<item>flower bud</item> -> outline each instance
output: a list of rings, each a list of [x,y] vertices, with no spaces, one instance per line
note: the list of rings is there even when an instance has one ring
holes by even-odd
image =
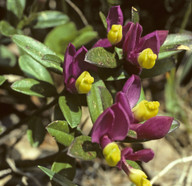
[[[131,182],[132,182],[137,186],[152,186],[151,182],[148,180],[146,175],[142,170],[131,168],[129,171],[128,175]]]
[[[138,62],[141,67],[147,69],[151,69],[155,64],[155,60],[157,59],[157,55],[153,53],[153,51],[149,48],[148,48],[144,50],[139,54],[138,58]]]
[[[111,29],[108,33],[107,38],[108,36],[108,39],[112,45],[114,45],[120,42],[122,38],[122,25],[112,25]]]
[[[144,100],[142,101],[133,108],[132,111],[134,115],[135,119],[141,122],[142,121],[147,120],[157,115],[159,109],[160,103],[157,101],[147,102],[149,101]]]
[[[118,146],[115,142],[113,142],[108,144],[104,147],[103,152],[103,154],[108,165],[111,166],[116,166],[119,161],[120,161],[121,157],[121,152]]]
[[[92,86],[93,81],[94,83],[94,78],[88,73],[90,72],[84,71],[77,79],[75,83],[76,88],[78,92],[78,93],[85,94],[89,92]]]

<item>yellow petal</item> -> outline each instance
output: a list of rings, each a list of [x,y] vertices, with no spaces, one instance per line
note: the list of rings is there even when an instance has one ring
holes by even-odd
[[[122,38],[122,25],[112,25],[111,29],[108,33],[107,38],[108,36],[108,39],[112,45],[114,45],[120,42]]]

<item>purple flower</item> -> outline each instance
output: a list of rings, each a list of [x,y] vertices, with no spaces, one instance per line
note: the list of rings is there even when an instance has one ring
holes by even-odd
[[[172,117],[164,116],[155,116],[148,119],[143,123],[138,122],[138,118],[135,118],[135,116],[133,112],[134,108],[137,108],[137,106],[136,105],[139,99],[141,88],[140,78],[136,75],[132,75],[125,84],[121,92],[117,93],[116,98],[116,103],[121,102],[123,102],[122,106],[123,106],[126,111],[129,118],[130,123],[129,125],[129,129],[135,131],[136,133],[136,137],[131,140],[149,140],[158,139],[164,137],[168,132],[171,126],[173,119]],[[143,107],[141,107],[141,114],[143,114],[143,110],[142,112]],[[152,106],[157,103],[156,102],[153,104],[152,102]],[[138,111],[140,108],[138,107]],[[153,111],[152,109],[152,113],[153,115]],[[127,139],[131,139],[130,137]]]
[[[87,79],[84,78],[82,82],[84,83],[83,86],[79,80],[77,85],[76,82],[76,81],[80,76],[83,72],[91,70],[96,71],[96,67],[92,65],[85,62],[84,60],[87,50],[83,45],[77,52],[74,46],[70,43],[67,48],[65,53],[65,57],[64,62],[63,69],[64,83],[67,90],[72,93],[77,93],[79,92],[77,88],[77,86],[81,88],[82,86],[85,87],[90,84],[88,80],[93,79],[89,76],[85,78]],[[82,79],[82,75],[80,79],[81,81]],[[86,82],[86,86],[85,84]],[[86,74],[87,76],[87,73]]]
[[[137,68],[139,73],[141,72],[141,68],[152,68],[154,64],[153,63],[149,63],[150,57],[154,57],[155,58],[150,61],[155,61],[158,56],[159,51],[161,46],[165,40],[168,34],[168,31],[164,30],[158,30],[146,35],[147,36],[141,37],[142,31],[142,26],[138,23],[135,24],[131,22],[127,27],[127,31],[123,41],[123,52],[126,59],[128,61],[135,67]],[[150,56],[147,61],[143,65],[143,61],[141,57],[141,53],[147,49],[149,49],[153,52],[148,55]],[[129,63],[125,63],[126,66],[127,64],[127,68],[130,68]],[[147,55],[145,52],[144,57],[148,56]],[[139,55],[141,59],[139,60]],[[155,57],[156,54],[156,59]]]

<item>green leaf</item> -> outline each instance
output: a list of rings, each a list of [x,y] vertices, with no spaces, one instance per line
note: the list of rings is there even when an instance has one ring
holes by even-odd
[[[4,76],[0,76],[0,85],[1,85],[5,82],[6,78]]]
[[[24,0],[13,0],[15,1],[11,0],[7,0],[7,10],[11,13],[17,17],[19,18],[17,19],[21,19],[22,15],[23,17],[23,12],[25,7],[26,1]]]
[[[106,29],[107,29],[107,23],[105,15],[104,15],[100,10],[99,15],[103,24]]]
[[[63,25],[58,26],[51,30],[47,35],[44,42],[46,46],[47,46],[58,54],[60,54],[64,55],[66,49],[69,42],[72,42],[74,39],[78,34],[75,24],[72,22],[70,22]]]
[[[103,86],[105,89],[105,85],[103,81],[101,80],[99,80],[95,78],[95,82],[92,84],[92,88],[91,89],[87,95],[87,101],[90,114],[93,124],[94,123],[98,117],[103,111],[103,104],[102,100],[103,101],[101,97],[101,92],[100,90]]]
[[[59,121],[55,121],[49,124],[46,129],[47,129],[47,130],[51,135],[51,136],[55,137],[56,141],[64,145],[65,146],[69,146],[72,142],[74,138],[73,135],[69,134],[70,130],[69,132],[69,127],[67,122],[65,121],[61,121],[57,120]]]
[[[14,90],[21,93],[28,95],[42,97],[49,97],[54,96],[56,95],[56,91],[55,87],[51,85],[48,83],[42,81],[38,81],[34,79],[33,79],[28,78],[24,79],[14,82],[11,87]]]
[[[32,56],[26,55],[22,55],[24,56],[20,56],[19,61],[19,65],[21,69],[28,77],[37,79],[38,80],[44,81],[48,83],[53,84],[53,82],[52,78],[50,74],[44,66],[43,66],[31,57]]]
[[[64,152],[64,153],[59,154],[56,158],[53,164],[52,165],[51,170],[56,173],[58,173],[63,176],[71,180],[74,178],[75,174],[75,159],[70,157]]]
[[[192,47],[189,45],[192,45],[192,35],[190,34],[169,34],[166,39],[162,46],[161,45],[160,51],[158,57],[159,60],[169,57],[175,54],[184,50],[188,50]]]
[[[69,156],[84,160],[92,160],[96,158],[97,154],[96,150],[98,149],[98,145],[94,143],[91,142],[91,137],[87,136],[78,136],[78,138],[77,136],[71,145],[68,150],[68,154]]]
[[[69,94],[71,93],[67,93],[63,96],[60,96],[59,99],[59,105],[62,112],[67,121],[72,128],[75,128],[80,123],[82,114],[81,107],[79,105],[79,101],[77,95]]]
[[[27,136],[29,141],[31,145],[31,146],[36,147],[37,147],[43,142],[45,135],[45,128],[42,122],[42,119],[40,117],[36,117],[36,116],[32,118],[28,121],[28,125]]]
[[[113,104],[113,97],[112,96],[106,87],[99,87],[101,97],[103,108],[103,110],[107,109],[109,107]]]
[[[42,171],[50,177],[50,179],[54,181],[62,186],[77,186],[77,185],[73,183],[68,179],[61,175],[52,171],[51,170],[46,168],[42,166],[38,166]]]
[[[132,17],[132,22],[137,23],[139,23],[139,14],[137,9],[133,7],[132,7],[131,11]]]
[[[116,57],[116,53],[112,53],[106,50],[105,48],[101,47],[96,47],[91,49],[86,53],[85,60],[86,61],[92,64],[95,64],[97,66],[107,68],[116,68],[119,64],[120,66],[120,62],[117,61],[115,55]]]
[[[139,163],[138,165],[135,161],[127,160],[125,161],[132,167],[136,169],[138,169],[142,170],[140,166],[139,167]]]
[[[169,71],[173,68],[175,67],[175,59],[173,58],[166,58],[168,59],[161,60],[157,60],[155,66],[151,69],[143,69],[142,73],[141,74],[141,78],[146,78],[156,76],[162,74],[163,74]]]
[[[4,21],[0,21],[0,33],[3,35],[8,37],[18,33],[18,31],[6,21],[2,20]]]
[[[128,133],[128,137],[135,138],[136,140],[137,136],[137,133],[133,130],[129,130]]]
[[[34,28],[40,29],[45,28],[53,27],[67,23],[69,21],[69,17],[61,12],[57,11],[56,11],[46,10],[48,11],[43,11],[38,13],[37,18],[35,21],[36,21],[36,25],[35,23]]]
[[[1,45],[0,48],[0,66],[3,66],[12,67],[16,65],[16,58],[5,46]]]
[[[41,64],[47,68],[55,72],[62,74],[63,69],[62,68],[59,64],[51,63],[48,61],[42,59],[43,56],[47,54],[55,55],[55,53],[40,42],[30,37],[22,35],[13,35],[12,37],[13,43],[14,41],[17,45],[18,46],[28,54]]]
[[[49,54],[47,54],[43,56],[42,59],[46,61],[51,61],[49,62],[55,63],[61,65],[63,61],[62,62],[61,58],[55,55]]]
[[[83,30],[82,28],[83,32],[80,30],[79,33],[81,32],[81,34],[72,41],[72,44],[77,48],[81,47],[82,45],[86,45],[88,43],[92,40],[96,38],[98,36],[97,32],[93,31],[93,28],[90,26],[85,27]]]
[[[177,129],[180,125],[179,121],[175,120],[174,119],[168,133],[170,133]]]

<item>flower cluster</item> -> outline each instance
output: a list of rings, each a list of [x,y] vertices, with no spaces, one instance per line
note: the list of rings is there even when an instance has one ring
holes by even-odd
[[[150,69],[154,66],[159,54],[160,47],[167,37],[168,31],[162,30],[155,31],[141,38],[142,30],[142,26],[138,23],[129,22],[123,26],[123,15],[120,6],[115,6],[110,9],[107,18],[107,38],[101,39],[96,42],[93,48],[98,47],[109,48],[114,49],[114,47],[122,49],[124,62],[123,66],[130,76],[124,85],[121,91],[116,94],[115,103],[103,111],[94,124],[92,132],[92,142],[99,144],[102,150],[104,158],[109,166],[116,166],[127,174],[130,180],[138,186],[152,185],[143,171],[135,169],[128,164],[126,160],[149,162],[154,156],[152,149],[145,149],[134,152],[132,148],[128,147],[123,149],[122,150],[116,142],[123,141],[132,142],[152,140],[162,138],[169,132],[173,119],[172,117],[164,116],[157,116],[160,105],[158,101],[154,101],[140,100],[141,88],[141,81],[139,76],[143,68]],[[65,55],[63,70],[65,88],[71,93],[87,94],[91,89],[94,79],[90,73],[93,72],[97,72],[99,67],[97,67],[85,61],[85,56],[87,51],[86,47],[81,47],[77,52],[73,45],[69,43]],[[129,131],[135,134],[136,135],[129,135]]]
[[[157,102],[149,102],[145,100],[137,103],[139,99],[140,95],[141,85],[140,79],[137,75],[132,75],[127,81],[121,91],[117,93],[115,103],[110,107],[105,110],[98,118],[95,123],[93,127],[92,136],[92,142],[99,143],[103,150],[103,154],[108,165],[113,166],[117,166],[122,169],[128,174],[131,181],[136,182],[132,176],[134,173],[133,169],[127,164],[126,160],[141,161],[148,162],[153,158],[154,154],[151,149],[146,149],[135,152],[129,147],[122,150],[121,151],[119,147],[116,143],[116,141],[121,141],[126,138],[132,141],[141,141],[158,139],[164,137],[168,132],[171,126],[173,119],[172,117],[164,116],[157,116],[159,103]],[[135,132],[136,136],[134,137],[127,136],[130,129]],[[142,179],[146,180],[146,175],[143,173]],[[142,184],[136,184],[139,185],[144,185]]]

